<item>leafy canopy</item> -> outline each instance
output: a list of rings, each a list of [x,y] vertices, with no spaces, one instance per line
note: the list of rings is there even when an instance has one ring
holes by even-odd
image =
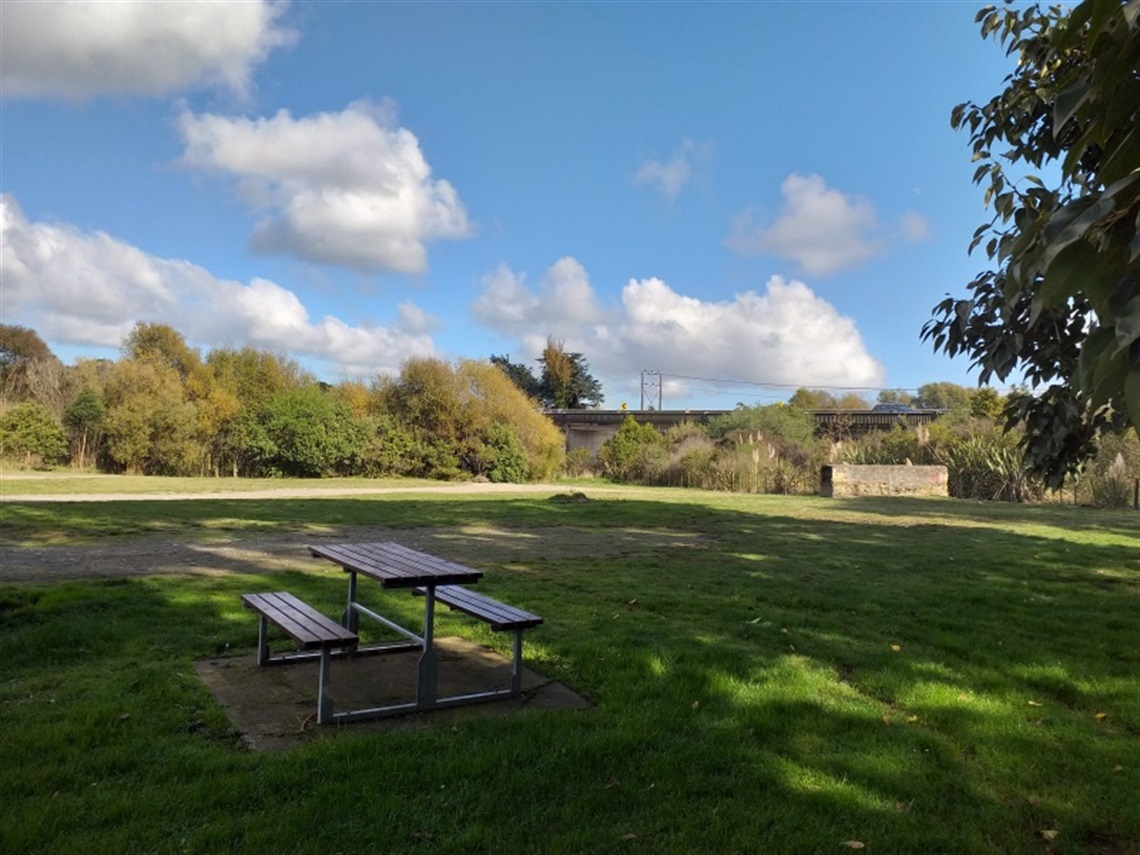
[[[1140,425],[1140,130],[1140,0],[1087,0],[1072,8],[982,9],[977,15],[983,38],[995,36],[1018,61],[1003,90],[986,104],[962,103],[952,110],[951,125],[969,132],[976,163],[975,183],[986,185],[985,200],[994,216],[976,230],[970,250],[982,245],[989,264],[968,286],[968,298],[943,300],[923,329],[923,338],[950,355],[966,354],[980,371],[981,383],[1021,371],[1034,393],[1014,396],[1005,410],[1008,424],[1025,423],[1025,461],[1055,489],[1092,454],[1100,432]],[[1058,185],[1050,188],[1038,175],[1020,173],[1044,170],[1060,175]]]

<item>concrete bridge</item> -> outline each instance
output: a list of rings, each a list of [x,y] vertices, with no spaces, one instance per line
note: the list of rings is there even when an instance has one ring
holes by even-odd
[[[682,422],[706,424],[715,417],[732,412],[732,410],[607,410],[576,409],[572,410],[547,410],[546,413],[565,435],[567,451],[585,448],[596,454],[603,443],[614,435],[626,417],[632,416],[637,422],[651,424],[662,432]],[[832,433],[854,436],[862,435],[875,430],[889,430],[896,424],[913,427],[930,423],[943,414],[945,410],[913,410],[903,413],[867,410],[821,410],[811,411],[816,420],[818,433]]]

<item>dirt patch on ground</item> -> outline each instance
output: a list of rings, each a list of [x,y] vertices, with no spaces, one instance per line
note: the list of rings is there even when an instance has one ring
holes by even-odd
[[[364,542],[392,540],[448,559],[477,566],[545,563],[587,555],[601,558],[656,549],[696,544],[701,536],[682,532],[657,530],[605,530],[552,527],[517,530],[484,526],[452,528],[392,529],[381,527],[344,527],[313,532],[285,533],[203,541],[150,538],[106,546],[0,547],[0,582],[18,583],[160,575],[213,575],[229,573],[268,574],[285,570],[340,573],[332,564],[311,558],[306,545],[347,540]]]
[[[283,750],[305,742],[331,736],[347,728],[354,732],[384,731],[443,724],[474,715],[505,715],[528,709],[555,710],[588,708],[590,704],[571,690],[524,667],[521,698],[494,701],[430,712],[344,724],[316,725],[318,666],[314,660],[258,667],[255,656],[212,658],[196,663],[196,671],[226,711],[247,745],[254,750]],[[330,692],[335,711],[372,708],[411,701],[415,699],[418,656],[413,652],[334,659],[330,673]],[[439,662],[439,695],[445,697],[504,688],[508,685],[511,663],[491,650],[461,638],[436,639]]]

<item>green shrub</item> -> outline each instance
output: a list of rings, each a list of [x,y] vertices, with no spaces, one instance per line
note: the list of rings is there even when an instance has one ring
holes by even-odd
[[[348,406],[318,386],[310,386],[275,396],[261,411],[257,420],[260,428],[260,466],[266,474],[299,477],[320,477],[324,475],[350,475],[359,471],[367,436],[366,425],[355,416]]]
[[[745,492],[790,494],[815,491],[819,466],[826,461],[825,442],[815,437],[815,420],[811,413],[794,406],[776,404],[762,407],[739,407],[732,412],[713,420],[709,427],[709,434],[720,441],[712,475],[717,488]]]
[[[366,440],[362,447],[361,454],[362,461],[361,468],[363,474],[369,477],[406,476],[413,474],[419,464],[412,454],[416,444],[415,437],[408,428],[390,416],[383,415],[369,420]]]
[[[874,431],[849,444],[842,455],[845,463],[873,465],[901,465],[909,461],[916,465],[932,462],[929,447],[922,443],[919,432],[896,425],[889,431]]]
[[[696,488],[712,488],[715,481],[713,470],[717,452],[717,447],[703,431],[682,433],[679,441],[675,441],[670,447],[669,460],[664,473],[664,480],[668,485]],[[674,436],[670,431],[670,437]]]
[[[948,467],[948,490],[951,496],[961,498],[1023,502],[1040,498],[1043,492],[1041,484],[1031,477],[1025,464],[1016,432],[1006,432],[999,426],[981,418],[972,422],[972,429],[968,434],[952,436],[943,441],[934,451],[934,459]]]
[[[571,477],[582,477],[594,474],[597,464],[597,457],[587,448],[577,448],[567,453],[565,457],[564,468],[565,473]]]
[[[526,449],[510,427],[506,425],[497,423],[489,426],[484,432],[481,451],[482,463],[482,472],[490,481],[498,483],[524,483],[528,479],[529,471]]]
[[[710,422],[708,432],[714,439],[743,441],[750,436],[778,437],[783,440],[808,445],[815,441],[815,420],[810,412],[780,403],[761,407],[751,407],[739,406],[733,411],[717,417]]]
[[[23,403],[10,408],[0,419],[0,456],[21,461],[27,465],[32,465],[38,462],[52,464],[64,461],[69,450],[65,433],[46,408],[37,403]]]
[[[627,416],[615,435],[604,443],[597,457],[605,476],[618,481],[639,481],[647,478],[651,472],[659,471],[664,468],[664,437],[650,424],[640,424],[631,416]]]

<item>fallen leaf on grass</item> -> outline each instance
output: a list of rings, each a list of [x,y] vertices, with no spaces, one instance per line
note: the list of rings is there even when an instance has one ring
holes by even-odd
[[[1059,830],[1053,829],[1045,829],[1040,831],[1041,837],[1047,841],[1052,841],[1056,839],[1060,833]]]
[[[917,721],[919,717],[913,714],[907,716],[906,721],[909,723],[913,723]]]
[[[694,700],[691,705],[693,710],[699,710],[700,705],[700,701],[698,700]]]
[[[1040,707],[1043,705],[1039,702],[1035,701],[1030,701],[1026,702],[1029,706]]]
[[[633,833],[628,833],[623,835],[621,839],[627,841],[632,841],[638,839],[637,835]]]
[[[892,651],[896,652],[900,652],[901,650],[901,646],[897,644],[891,644],[890,646]]]
[[[1103,720],[1107,718],[1108,714],[1104,712],[1097,712],[1094,717],[1098,720]]]
[[[891,726],[891,721],[888,714],[884,713],[881,718],[883,724],[887,726]]]
[[[627,606],[630,608],[636,608],[639,604],[638,600],[635,597],[627,602]]]
[[[611,777],[604,786],[605,789],[612,789],[616,787],[620,786],[620,781],[615,777]]]
[[[913,800],[911,801],[896,801],[895,806],[896,810],[900,812],[904,812],[909,811],[913,804]]]
[[[847,840],[849,841],[844,841],[842,845],[848,848],[853,849],[864,849],[866,845],[862,842],[857,840]]]
[[[1112,768],[1113,773],[1118,773],[1123,772],[1125,767],[1122,765],[1118,764]]]

